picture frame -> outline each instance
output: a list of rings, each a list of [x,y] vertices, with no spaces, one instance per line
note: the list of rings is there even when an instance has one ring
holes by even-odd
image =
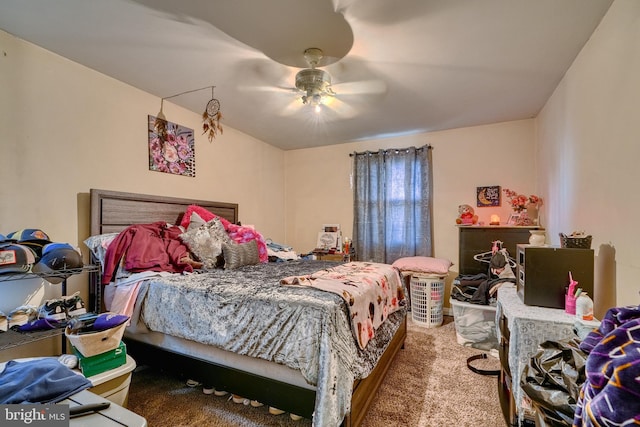
[[[476,191],[477,207],[497,207],[501,206],[501,186],[479,186]]]
[[[335,249],[339,247],[339,232],[326,232],[322,231],[318,232],[317,243],[315,247],[325,249]]]
[[[325,232],[340,232],[341,229],[340,224],[323,224],[322,230]]]
[[[147,123],[148,137],[149,165],[149,170],[154,171],[190,177],[196,177],[195,160],[195,146],[194,131],[186,126],[160,119],[152,115],[148,115]]]
[[[517,225],[521,215],[522,214],[514,212],[512,213],[511,213],[507,222],[507,225],[511,225],[513,226]]]

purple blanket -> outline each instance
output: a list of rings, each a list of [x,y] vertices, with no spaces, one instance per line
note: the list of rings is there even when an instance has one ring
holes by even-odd
[[[582,427],[640,425],[640,307],[617,307],[609,310],[599,328],[591,332],[580,344],[580,348],[588,354],[585,370],[587,379],[581,390],[574,417],[573,427]]]

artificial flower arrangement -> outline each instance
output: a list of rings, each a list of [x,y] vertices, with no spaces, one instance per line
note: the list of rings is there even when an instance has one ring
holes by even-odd
[[[515,212],[521,212],[528,208],[527,207],[531,205],[537,207],[542,206],[542,198],[536,195],[529,195],[528,197],[523,194],[520,194],[512,190],[505,188],[503,191],[508,199],[511,207]]]

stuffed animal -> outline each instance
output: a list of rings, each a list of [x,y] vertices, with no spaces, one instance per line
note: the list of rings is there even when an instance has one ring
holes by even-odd
[[[458,205],[458,211],[459,215],[456,220],[456,224],[469,225],[476,224],[478,221],[478,216],[474,214],[474,209],[470,205],[466,204]]]

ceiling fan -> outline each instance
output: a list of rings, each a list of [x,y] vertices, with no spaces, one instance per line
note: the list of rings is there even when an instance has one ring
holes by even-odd
[[[380,80],[371,80],[348,82],[333,84],[331,75],[326,71],[317,67],[324,57],[323,51],[318,48],[307,48],[304,52],[304,57],[309,67],[301,70],[295,75],[295,88],[290,88],[298,93],[303,104],[313,106],[316,112],[320,112],[322,106],[331,106],[331,109],[337,112],[344,117],[349,117],[355,115],[356,111],[340,100],[343,95],[380,94],[386,92],[386,84]]]
[[[294,96],[281,111],[280,115],[287,116],[295,114],[300,111],[301,104],[311,106],[316,113],[326,110],[329,115],[325,116],[325,120],[350,118],[362,111],[362,103],[367,103],[356,98],[351,98],[348,104],[345,98],[357,95],[366,95],[383,94],[386,90],[386,84],[381,80],[364,80],[333,83],[331,74],[327,71],[317,67],[326,63],[332,64],[336,62],[334,57],[327,57],[321,48],[308,48],[302,53],[308,67],[295,72],[294,85],[281,85],[272,83],[285,77],[281,66],[286,64],[260,61],[250,65],[246,64],[240,68],[241,72],[249,73],[245,81],[259,80],[260,84],[242,86],[238,88],[243,91],[254,91],[286,93],[289,97],[293,92]],[[344,63],[335,69],[353,69],[354,59],[347,60],[341,59]],[[353,103],[359,104],[359,108],[354,108]],[[292,78],[290,73],[286,78]],[[333,68],[337,65],[328,65]]]
[[[318,48],[307,48],[304,52],[304,57],[310,67],[298,72],[295,77],[295,88],[303,93],[301,97],[303,104],[311,104],[318,110],[327,97],[331,97],[336,95],[331,86],[332,84],[331,75],[323,69],[316,68],[320,61],[324,55],[322,50]]]

